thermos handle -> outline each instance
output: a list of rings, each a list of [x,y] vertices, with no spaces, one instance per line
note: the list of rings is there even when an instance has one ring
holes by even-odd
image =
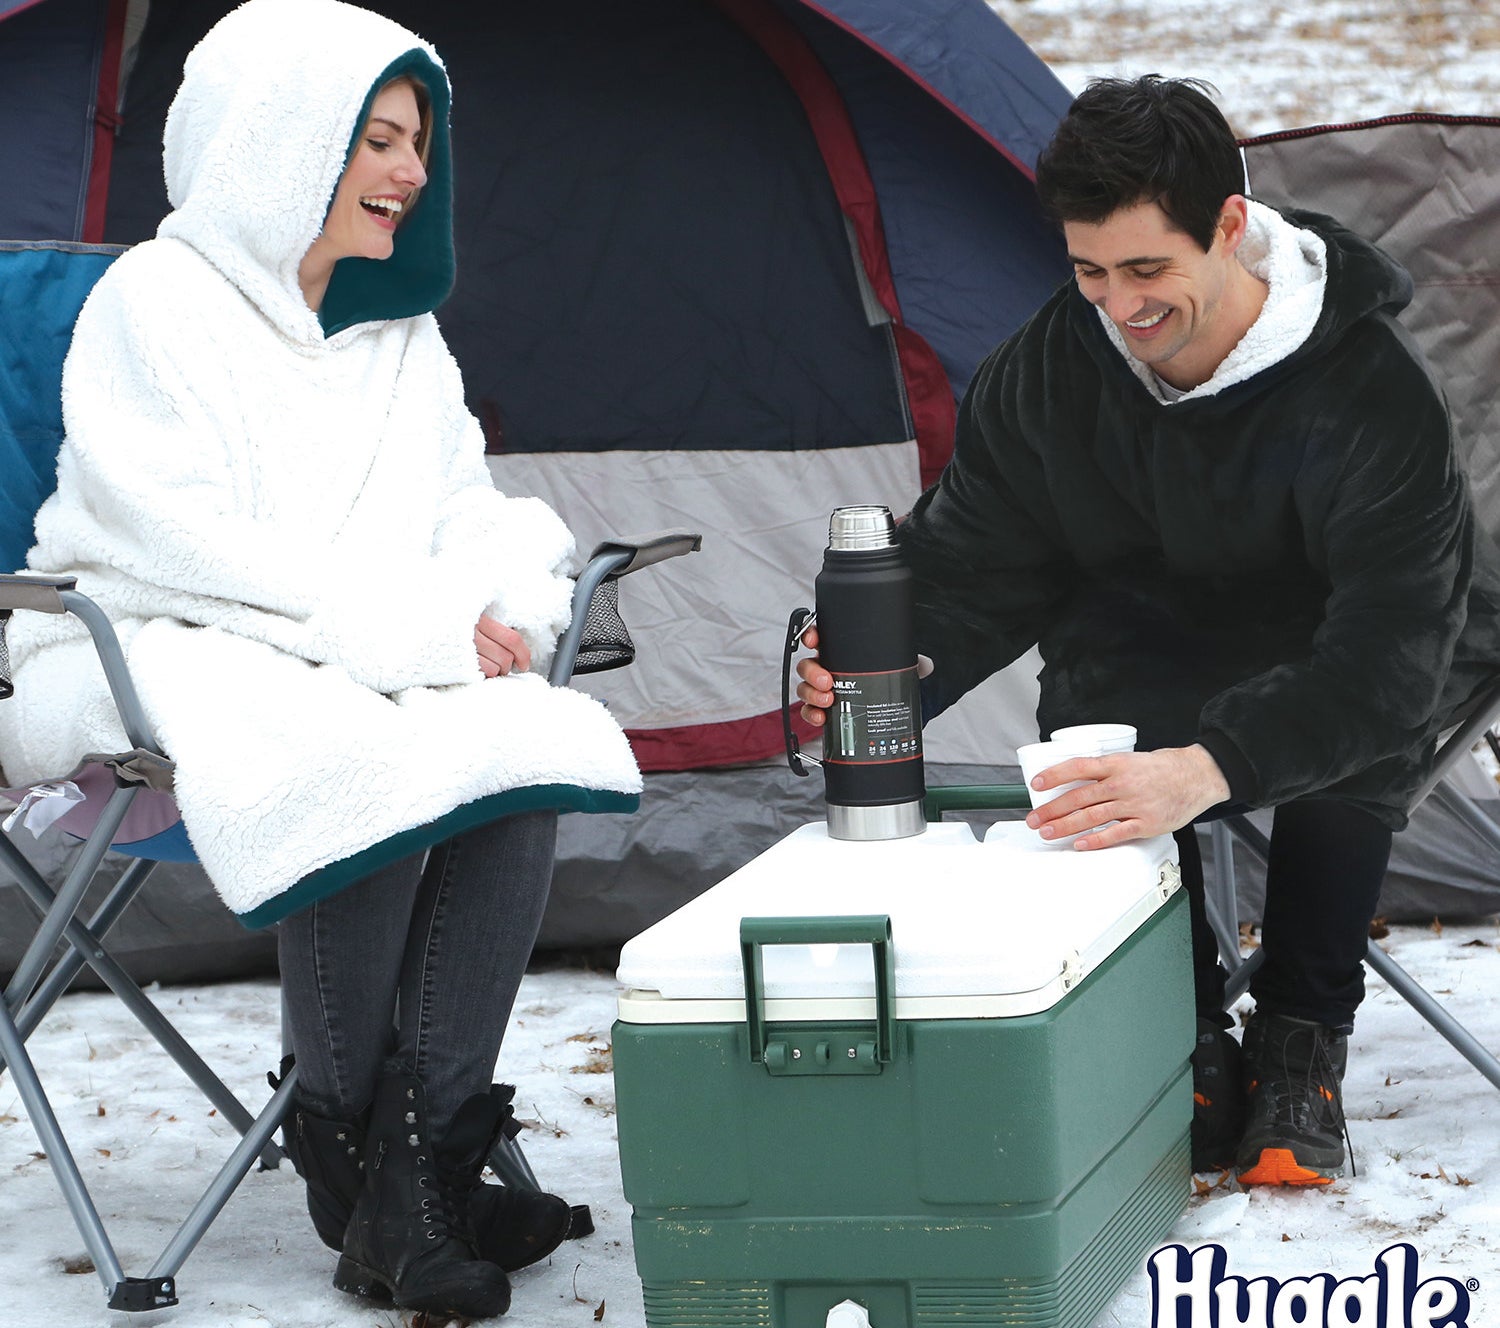
[[[799,607],[790,614],[783,656],[781,682],[783,730],[788,764],[795,774],[805,777],[808,773],[806,764],[821,765],[821,761],[802,752],[799,741],[792,727],[792,705],[790,685],[792,658],[806,631],[816,623],[816,612],[805,607]]]
[[[755,1063],[765,1062],[767,1046],[763,949],[765,945],[816,944],[867,944],[872,946],[875,988],[875,1038],[874,1059],[876,1066],[891,1063],[894,1041],[895,962],[890,915],[860,915],[849,916],[742,918],[740,936],[745,988],[745,1006],[750,1059]]]

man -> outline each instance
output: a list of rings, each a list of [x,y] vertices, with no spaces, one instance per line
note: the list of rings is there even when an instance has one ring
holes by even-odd
[[[935,665],[924,685],[929,712],[939,710],[1038,642],[1044,659],[1038,717],[1043,734],[1069,724],[1122,721],[1138,727],[1138,752],[1064,762],[1036,778],[1036,788],[1092,780],[1029,814],[1028,823],[1046,838],[1081,833],[1081,852],[1174,831],[1191,900],[1199,1023],[1193,1140],[1195,1170],[1235,1164],[1242,1184],[1328,1184],[1346,1160],[1340,1087],[1355,1010],[1363,995],[1362,958],[1391,843],[1430,764],[1435,735],[1500,664],[1500,578],[1493,549],[1477,531],[1440,391],[1394,315],[1411,297],[1410,278],[1387,257],[1325,216],[1275,211],[1245,197],[1242,161],[1230,128],[1197,83],[1150,77],[1096,82],[1076,100],[1037,165],[1038,194],[1062,227],[1076,276],[979,368],[960,410],[953,462],[899,530],[917,581],[918,647]],[[1212,934],[1205,922],[1195,820],[1255,806],[1275,806],[1256,1008],[1244,1035],[1244,1095],[1220,1090],[1241,1075]],[[799,667],[804,714],[818,724],[831,700],[831,675],[808,658]]]

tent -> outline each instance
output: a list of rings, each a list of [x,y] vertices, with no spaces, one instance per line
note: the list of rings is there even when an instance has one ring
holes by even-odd
[[[583,548],[611,533],[687,525],[705,532],[705,552],[625,592],[641,655],[637,666],[597,685],[630,731],[651,783],[645,815],[593,827],[567,822],[544,945],[615,940],[705,886],[816,808],[810,785],[769,762],[782,748],[777,656],[788,610],[808,599],[833,506],[873,500],[903,513],[949,455],[955,401],[982,355],[1027,316],[1067,272],[1060,241],[1035,206],[1029,168],[1070,97],[1048,70],[980,0],[580,0],[487,6],[392,0],[371,5],[424,35],[446,56],[454,84],[458,290],[438,315],[461,366],[502,489],[543,494],[567,517]],[[0,236],[132,243],[150,236],[167,207],[160,167],[161,128],[188,49],[231,5],[227,0],[0,0],[0,161],[35,186],[0,201]]]
[[[981,0],[578,0],[479,7],[434,0],[372,4],[432,40],[447,58],[455,87],[459,288],[439,316],[460,363],[502,489],[542,493],[568,518],[584,547],[612,532],[687,525],[704,531],[704,553],[630,582],[624,600],[641,653],[637,667],[592,683],[631,731],[648,783],[636,817],[565,819],[544,946],[616,944],[819,812],[820,778],[796,779],[780,759],[779,654],[787,613],[809,600],[832,507],[880,501],[902,513],[949,453],[954,402],[982,355],[1016,327],[1068,271],[1058,238],[1038,214],[1028,173],[1070,95]],[[187,49],[229,5],[226,0],[0,0],[0,112],[12,130],[0,148],[12,177],[39,184],[0,201],[0,237],[135,241],[149,236],[166,207],[159,163],[160,128]],[[994,778],[1034,731],[1035,655],[1026,657],[931,726],[926,741],[931,783]],[[1393,915],[1493,912],[1500,897],[1489,863],[1446,825],[1404,837],[1392,885]],[[1490,153],[1419,140],[1367,149],[1358,135],[1341,142],[1380,157],[1383,187],[1422,197],[1447,175],[1486,184],[1481,196],[1451,187],[1445,218],[1485,234],[1475,211],[1496,199]],[[1457,280],[1493,301],[1496,286],[1487,257],[1472,253]],[[1323,138],[1288,143],[1319,177]],[[1356,191],[1326,205],[1357,225],[1364,201]],[[1492,356],[1476,381],[1496,380]]]

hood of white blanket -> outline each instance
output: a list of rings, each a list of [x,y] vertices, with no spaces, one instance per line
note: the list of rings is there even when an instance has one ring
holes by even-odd
[[[163,162],[172,211],[157,233],[189,243],[228,278],[285,336],[312,344],[361,323],[429,313],[448,296],[454,273],[448,79],[433,47],[391,20],[336,0],[249,0],[216,24],[190,54],[166,123]],[[308,310],[297,282],[298,265],[322,227],[331,199],[378,87],[401,73],[418,78],[431,94],[433,113],[427,186],[396,234],[393,255],[384,261],[348,257],[337,264],[319,314]]]

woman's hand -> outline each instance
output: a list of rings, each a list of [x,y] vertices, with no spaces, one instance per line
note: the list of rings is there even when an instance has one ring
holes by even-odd
[[[529,648],[519,633],[488,615],[482,615],[477,624],[474,638],[481,669],[487,679],[508,674],[513,670],[524,671],[529,669],[531,661]]]
[[[1040,791],[1077,780],[1092,780],[1034,809],[1026,818],[1026,824],[1048,839],[1091,831],[1073,843],[1080,850],[1103,848],[1176,830],[1229,796],[1228,784],[1213,757],[1200,745],[1069,759],[1041,772],[1032,782]]]

